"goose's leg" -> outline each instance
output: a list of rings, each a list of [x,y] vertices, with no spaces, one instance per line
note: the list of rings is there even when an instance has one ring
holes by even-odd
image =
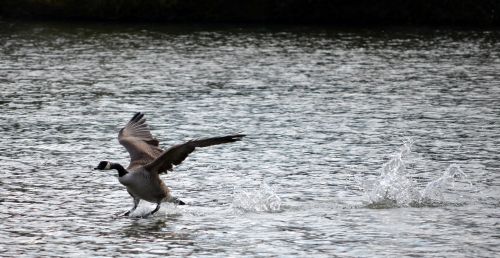
[[[156,208],[152,211],[144,216],[142,217],[145,218],[152,215],[157,212],[160,208],[161,202],[158,202]]]
[[[135,198],[134,196],[134,205],[132,209],[124,213],[123,216],[127,216],[137,208],[140,201],[140,199],[139,198]]]
[[[158,202],[156,208],[149,214],[151,215],[157,212],[160,208],[161,202]]]

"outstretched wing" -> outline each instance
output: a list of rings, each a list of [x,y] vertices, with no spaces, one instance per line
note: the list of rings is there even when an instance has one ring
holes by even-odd
[[[118,137],[119,143],[126,148],[130,155],[131,160],[128,169],[147,164],[153,161],[163,153],[163,150],[159,146],[159,141],[153,137],[147,124],[143,113],[137,112],[132,118],[120,131]]]
[[[153,161],[145,166],[146,169],[153,172],[163,173],[173,169],[173,165],[179,165],[182,161],[186,159],[188,155],[196,149],[196,147],[205,147],[220,144],[233,142],[241,140],[245,135],[240,134],[236,135],[232,135],[220,137],[207,138],[203,139],[196,140],[192,140],[182,144],[175,145],[169,148]]]

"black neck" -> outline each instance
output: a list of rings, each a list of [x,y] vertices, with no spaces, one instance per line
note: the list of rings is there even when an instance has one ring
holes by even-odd
[[[112,163],[111,165],[111,169],[115,169],[118,170],[119,176],[120,177],[121,177],[127,174],[128,173],[120,164],[116,163]]]

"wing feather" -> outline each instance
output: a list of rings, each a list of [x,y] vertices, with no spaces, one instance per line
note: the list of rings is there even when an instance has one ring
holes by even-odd
[[[198,147],[204,147],[226,143],[239,141],[246,135],[239,134],[235,135],[232,135],[220,137],[206,138],[204,139],[192,140],[181,144],[175,145],[171,147],[165,151],[153,161],[145,166],[146,169],[150,171],[155,171],[158,173],[163,173],[173,169],[173,165],[178,165],[184,161],[190,153],[191,153]]]
[[[137,112],[132,118],[120,131],[118,137],[119,143],[125,147],[129,153],[131,160],[128,169],[147,164],[153,161],[163,153],[163,150],[159,146],[159,141],[153,137],[147,124],[143,113]]]

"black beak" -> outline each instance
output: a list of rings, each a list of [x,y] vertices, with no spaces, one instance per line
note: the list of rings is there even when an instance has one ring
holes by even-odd
[[[97,166],[96,168],[92,169],[94,170],[98,170]]]

